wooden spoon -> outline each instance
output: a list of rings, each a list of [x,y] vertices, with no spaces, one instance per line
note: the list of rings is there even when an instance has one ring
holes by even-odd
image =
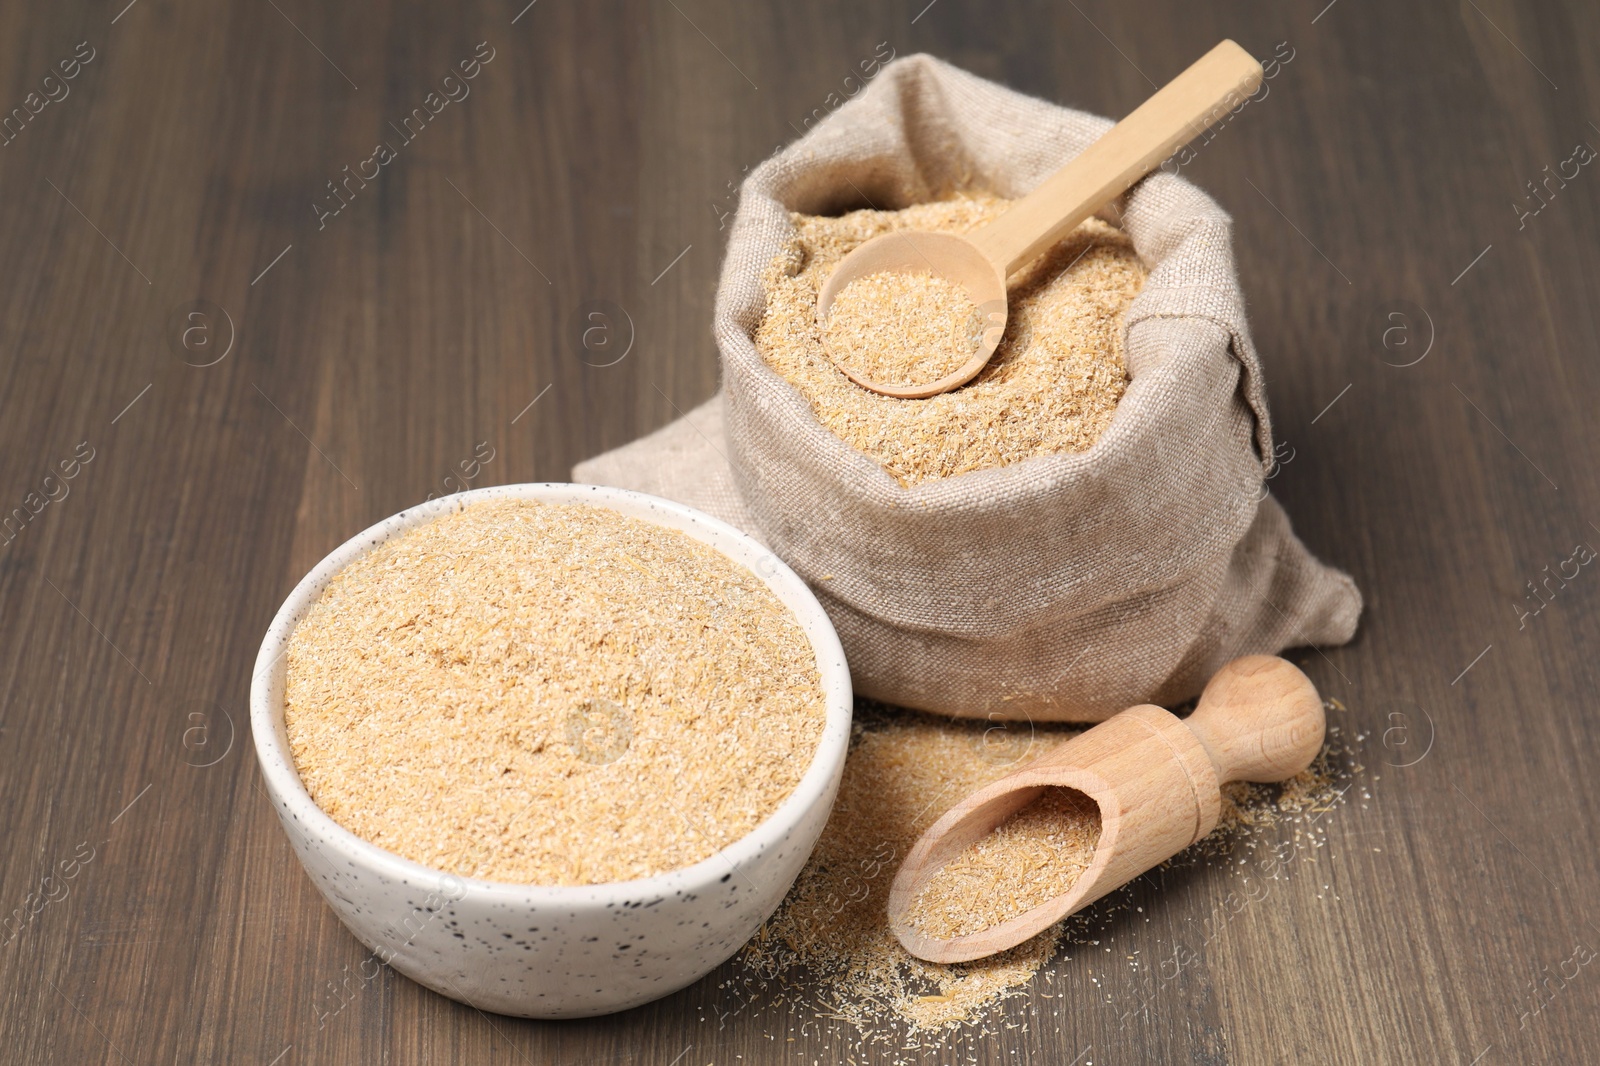
[[[1322,701],[1310,680],[1291,663],[1273,656],[1248,656],[1227,664],[1208,683],[1193,714],[1183,720],[1152,704],[1132,707],[1049,751],[1029,765],[965,798],[929,828],[909,853],[892,883],[888,906],[891,928],[910,953],[938,964],[974,960],[1014,947],[1210,834],[1221,814],[1220,783],[1231,781],[1280,782],[1306,769],[1321,748],[1326,728]],[[1068,892],[997,925],[955,938],[927,937],[905,917],[916,895],[939,869],[1052,786],[1077,789],[1099,805],[1102,829],[1093,860]]]
[[[967,235],[905,230],[878,236],[856,248],[838,264],[818,294],[817,321],[825,332],[832,299],[851,281],[882,272],[935,274],[963,287],[987,324],[974,356],[953,373],[927,384],[893,386],[876,383],[842,365],[840,369],[860,386],[888,396],[920,399],[956,388],[975,377],[989,361],[1003,335],[1007,317],[1006,278],[1153,169],[1177,148],[1210,127],[1262,82],[1262,66],[1234,41],[1224,40],[993,222]]]

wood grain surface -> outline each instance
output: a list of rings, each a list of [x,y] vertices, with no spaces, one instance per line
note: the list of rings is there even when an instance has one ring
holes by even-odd
[[[1597,446],[1600,169],[1587,164],[1600,140],[1600,9],[1574,0],[1401,4],[1359,0],[1145,5],[958,0],[752,5],[706,0],[318,4],[303,0],[65,2],[0,6],[0,514],[16,517],[0,536],[0,1054],[5,1063],[842,1063],[887,1056],[809,1006],[740,999],[719,973],[661,1002],[609,1019],[553,1024],[482,1015],[386,971],[356,978],[365,955],[303,875],[263,793],[249,743],[246,702],[252,662],[268,621],[294,582],[336,543],[433,492],[484,441],[494,454],[472,484],[565,479],[572,463],[658,427],[714,392],[718,371],[708,328],[726,221],[741,174],[836,104],[862,59],[926,51],[1048,99],[1119,117],[1223,36],[1278,64],[1267,93],[1232,118],[1182,168],[1227,207],[1284,454],[1272,486],[1313,551],[1356,576],[1369,605],[1354,645],[1292,656],[1345,710],[1334,715],[1366,767],[1268,897],[1236,911],[1222,871],[1146,881],[1108,945],[1079,945],[997,1013],[1001,1023],[903,1056],[977,1063],[1581,1063],[1600,1048],[1600,848],[1600,725],[1600,582],[1586,545],[1600,546]],[[483,56],[468,95],[395,132],[475,52]],[[398,145],[373,178],[355,181],[380,138]]]

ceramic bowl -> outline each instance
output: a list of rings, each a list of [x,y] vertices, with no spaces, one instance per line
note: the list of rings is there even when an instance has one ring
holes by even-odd
[[[842,647],[825,612],[805,584],[764,546],[726,524],[671,501],[620,489],[570,484],[522,484],[468,491],[404,511],[367,529],[332,552],[292,591],[272,622],[259,653],[251,688],[251,721],[255,747],[268,792],[300,862],[343,922],[380,962],[451,998],[498,1013],[537,1018],[583,1017],[626,1009],[674,992],[699,979],[737,951],[777,907],[814,847],[833,806],[851,732],[852,688]],[[295,626],[336,573],[386,540],[470,502],[509,497],[600,507],[684,532],[755,573],[799,619],[815,653],[826,697],[826,721],[818,749],[795,791],[756,830],[702,862],[648,879],[577,887],[552,887],[461,878],[402,858],[351,834],[315,805],[295,769],[284,728],[285,648]]]

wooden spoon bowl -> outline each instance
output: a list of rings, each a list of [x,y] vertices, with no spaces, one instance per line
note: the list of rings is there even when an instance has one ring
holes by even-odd
[[[1240,99],[1260,86],[1262,66],[1236,43],[1226,39],[1152,96],[1128,116],[991,223],[967,235],[914,231],[884,234],[860,245],[839,262],[819,293],[816,316],[826,338],[829,307],[838,293],[855,280],[883,272],[936,275],[962,287],[983,316],[985,330],[974,354],[955,371],[930,383],[899,386],[881,384],[833,359],[844,374],[864,388],[896,398],[924,398],[956,388],[974,378],[991,359],[1007,324],[1006,279],[1160,164],[1173,151],[1219,120]]]
[[[924,398],[961,386],[980,373],[994,353],[1004,333],[1007,318],[1006,275],[980,246],[962,235],[925,231],[900,231],[877,236],[854,249],[834,269],[818,294],[818,321],[825,324],[827,312],[837,294],[853,281],[878,273],[933,274],[959,285],[979,310],[984,327],[979,344],[969,360],[953,372],[930,383],[902,386],[877,383],[834,357],[839,369],[856,384],[881,394],[899,398]]]

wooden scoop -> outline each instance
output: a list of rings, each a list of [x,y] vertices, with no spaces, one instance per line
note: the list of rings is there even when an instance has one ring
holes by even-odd
[[[825,330],[831,301],[848,283],[873,274],[890,272],[938,275],[962,287],[978,308],[986,327],[973,358],[951,374],[927,384],[893,386],[876,383],[841,365],[847,377],[869,390],[899,398],[924,398],[956,388],[975,377],[989,361],[1003,335],[1007,317],[1006,280],[1013,273],[1152,170],[1178,148],[1218,121],[1238,100],[1255,91],[1264,76],[1261,65],[1234,41],[1224,40],[996,220],[966,235],[905,230],[878,236],[856,248],[838,264],[818,294],[817,322]]]
[[[1291,663],[1273,656],[1248,656],[1227,664],[1208,683],[1193,714],[1183,720],[1154,705],[1133,706],[1048,752],[1029,765],[965,798],[930,827],[908,854],[892,884],[888,906],[891,928],[910,953],[936,963],[963,962],[1012,948],[1124,884],[1212,832],[1221,814],[1220,784],[1229,781],[1280,782],[1306,769],[1321,748],[1326,728],[1322,701],[1310,680]],[[1000,924],[948,940],[925,935],[905,919],[914,898],[936,871],[1040,795],[1049,785],[1080,790],[1099,806],[1102,831],[1091,863],[1068,892]]]

